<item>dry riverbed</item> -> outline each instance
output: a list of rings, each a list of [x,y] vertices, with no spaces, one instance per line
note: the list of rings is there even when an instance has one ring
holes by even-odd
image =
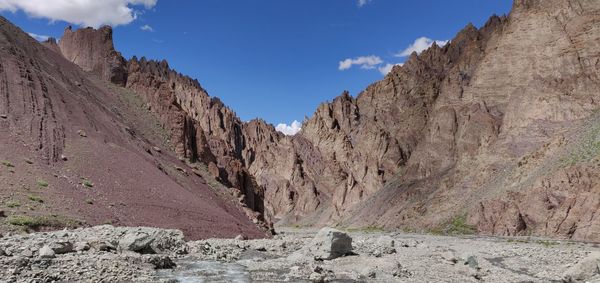
[[[91,228],[23,235],[6,235],[0,238],[0,282],[51,282],[55,281],[104,282],[130,281],[149,282],[404,282],[599,282],[600,248],[594,244],[523,238],[453,237],[366,231],[341,232],[329,230],[317,234],[317,230],[285,229],[272,239],[259,240],[229,239],[214,239],[201,241],[185,242],[180,231],[148,228],[122,228],[105,225]]]

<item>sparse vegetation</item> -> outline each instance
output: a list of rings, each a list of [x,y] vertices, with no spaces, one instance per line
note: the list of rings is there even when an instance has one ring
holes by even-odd
[[[436,228],[430,230],[430,233],[436,235],[469,235],[477,233],[476,227],[473,226],[466,223],[466,215],[460,215],[455,217],[450,221],[440,227]]]
[[[42,179],[41,179],[37,181],[38,186],[43,187],[41,188],[45,188],[49,186],[49,183],[46,181]]]
[[[374,226],[365,226],[367,227],[355,228],[350,228],[344,229],[347,231],[352,233],[353,232],[372,233],[378,233],[386,231],[383,228]]]
[[[544,240],[538,240],[537,243],[541,245],[542,245],[547,248],[552,247],[558,245],[559,245],[559,243],[554,241]]]
[[[47,216],[38,216],[18,215],[14,215],[7,218],[6,223],[16,226],[20,226],[25,227],[31,229],[36,229],[42,227],[51,227],[56,228],[69,227],[73,227],[80,223],[74,220],[69,219],[57,215]]]
[[[94,187],[94,184],[88,179],[84,177],[81,177],[81,182],[80,184],[85,187],[90,188]]]
[[[15,167],[11,162],[6,160],[3,160],[1,161],[2,165],[3,165],[9,168],[13,168]]]
[[[593,125],[591,131],[586,134],[580,142],[578,147],[570,152],[568,156],[560,159],[561,164],[566,167],[575,165],[581,162],[589,161],[599,156],[600,154],[600,125]]]
[[[462,215],[462,216],[455,217],[451,222],[447,233],[450,235],[464,235],[473,234],[476,232],[476,228],[473,226],[466,223],[466,215]]]
[[[17,201],[10,201],[5,205],[9,208],[16,208],[21,206],[21,203]]]
[[[45,201],[39,196],[31,195],[27,195],[28,199],[34,202],[42,203]]]

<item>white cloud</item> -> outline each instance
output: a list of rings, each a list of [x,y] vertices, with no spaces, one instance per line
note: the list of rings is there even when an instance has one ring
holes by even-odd
[[[339,62],[339,66],[338,69],[342,71],[345,70],[349,69],[354,65],[360,65],[361,70],[362,69],[372,69],[376,68],[376,66],[383,63],[383,61],[380,57],[372,55],[370,56],[363,56],[352,59],[346,59],[342,61]]]
[[[358,0],[358,6],[361,7],[372,1],[373,0]]]
[[[98,27],[105,24],[115,26],[128,24],[137,18],[139,11],[134,10],[134,6],[142,6],[149,9],[155,6],[158,0],[0,0],[0,11],[9,11],[14,12],[21,10],[31,17],[38,18],[45,18],[54,21],[59,20],[83,26]]]
[[[421,37],[421,38],[416,39],[414,43],[410,45],[404,50],[395,55],[397,57],[405,57],[410,56],[414,51],[418,54],[431,47],[434,42],[439,46],[444,46],[450,41],[446,40],[435,40],[435,41],[429,38],[425,37]]]
[[[295,120],[290,125],[284,124],[286,123],[281,123],[276,126],[276,130],[283,133],[284,134],[290,136],[294,135],[300,131],[303,124]]]
[[[48,40],[50,36],[45,35],[41,35],[33,33],[28,33],[28,35],[39,41],[44,41]]]
[[[380,66],[378,69],[384,76],[388,74],[392,70],[394,66],[402,66],[403,64],[404,63],[400,63],[394,64],[388,63],[384,66]]]
[[[154,32],[154,29],[150,26],[146,24],[146,25],[141,26],[140,29],[144,31],[153,32]]]

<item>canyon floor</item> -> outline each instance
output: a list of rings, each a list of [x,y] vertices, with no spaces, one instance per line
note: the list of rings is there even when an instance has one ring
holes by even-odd
[[[181,231],[150,228],[128,228],[106,225],[88,228],[28,234],[4,235],[0,240],[0,276],[2,282],[189,282],[600,282],[598,268],[600,247],[596,244],[526,237],[508,238],[473,236],[443,236],[410,234],[369,230],[345,231],[352,239],[353,251],[347,255],[330,260],[317,260],[310,252],[317,230],[284,228],[272,239],[245,240],[241,239],[214,239],[185,242]]]

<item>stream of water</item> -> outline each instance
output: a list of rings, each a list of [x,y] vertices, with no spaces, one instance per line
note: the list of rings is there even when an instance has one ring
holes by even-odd
[[[209,261],[201,261],[194,259],[184,259],[177,262],[177,268],[170,270],[161,270],[157,272],[158,279],[174,279],[178,282],[185,283],[223,282],[250,283],[251,281],[249,272],[241,265],[233,263],[225,263]]]

